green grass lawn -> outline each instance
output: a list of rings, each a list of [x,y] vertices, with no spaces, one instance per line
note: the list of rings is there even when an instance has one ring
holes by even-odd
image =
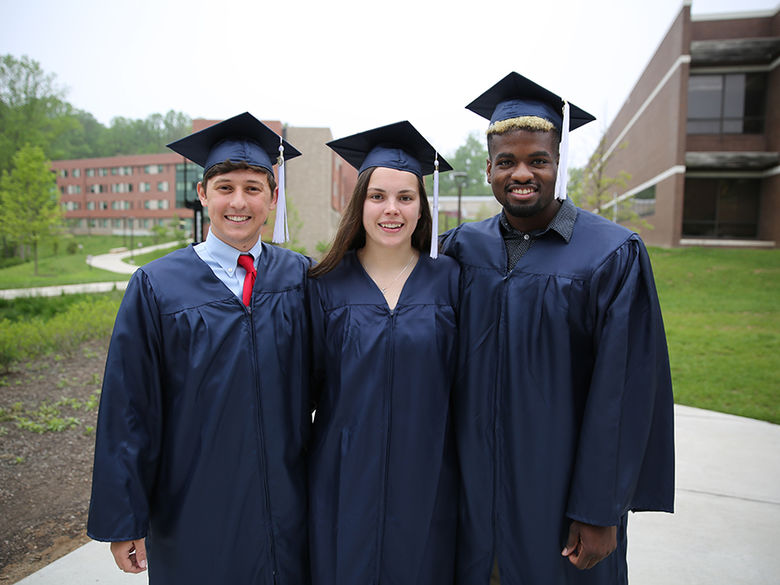
[[[682,404],[780,423],[780,250],[726,250],[692,248],[688,249],[650,249],[667,334],[676,402]]]
[[[126,274],[119,274],[90,267],[86,263],[87,255],[94,255],[106,253],[111,249],[126,246],[128,241],[122,236],[78,236],[73,239],[81,246],[74,255],[65,251],[66,246],[61,243],[56,255],[51,244],[44,244],[39,251],[38,276],[34,272],[34,265],[32,261],[6,268],[0,269],[0,289],[8,289],[97,282],[126,280],[130,277]],[[155,243],[151,237],[135,237],[133,243],[145,246]]]
[[[140,266],[142,266],[175,250],[182,247],[184,247],[188,244],[176,244],[171,247],[153,251],[145,254],[134,255],[131,263],[129,258],[124,261]]]

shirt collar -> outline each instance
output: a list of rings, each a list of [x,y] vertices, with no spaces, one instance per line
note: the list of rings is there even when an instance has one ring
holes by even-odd
[[[262,243],[260,237],[251,249],[246,252],[241,252],[214,236],[210,229],[204,243],[209,254],[224,270],[230,274],[236,268],[239,254],[250,253],[254,259],[255,266],[257,266],[259,257],[262,250]]]
[[[563,200],[559,209],[551,221],[545,229],[530,232],[535,238],[544,235],[551,230],[561,236],[567,244],[572,236],[577,214],[577,208],[568,198]],[[500,225],[504,234],[512,234],[519,235],[523,233],[513,228],[506,217],[504,209],[500,215]]]

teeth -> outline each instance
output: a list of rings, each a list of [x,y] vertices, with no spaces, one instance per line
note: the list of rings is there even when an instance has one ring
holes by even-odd
[[[522,195],[526,195],[534,192],[534,188],[529,188],[525,187],[527,188],[515,188],[511,189],[511,192],[514,193]]]
[[[399,223],[391,223],[393,224],[383,223],[385,224],[380,224],[380,226],[385,228],[392,229],[399,228],[403,225]]]
[[[235,221],[243,221],[249,219],[249,216],[226,216],[228,220]]]

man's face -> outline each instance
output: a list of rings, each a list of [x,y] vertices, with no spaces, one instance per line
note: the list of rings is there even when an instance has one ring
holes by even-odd
[[[197,188],[199,198],[203,206],[207,207],[211,224],[211,233],[227,244],[241,251],[247,251],[257,242],[262,228],[270,211],[276,207],[277,191],[271,192],[266,173],[247,169],[240,169],[217,175],[209,179],[205,188],[202,183],[198,183]]]
[[[487,180],[491,185],[494,196],[503,207],[510,223],[518,230],[527,231],[546,227],[553,218],[559,207],[554,201],[558,151],[554,132],[535,132],[519,129],[491,137],[490,156],[487,162]]]

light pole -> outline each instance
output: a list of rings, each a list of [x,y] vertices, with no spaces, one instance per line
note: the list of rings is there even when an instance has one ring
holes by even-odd
[[[462,220],[461,204],[462,196],[462,189],[464,184],[467,180],[468,176],[466,172],[458,171],[454,171],[450,176],[457,182],[458,192],[457,220],[457,225],[460,225]]]

